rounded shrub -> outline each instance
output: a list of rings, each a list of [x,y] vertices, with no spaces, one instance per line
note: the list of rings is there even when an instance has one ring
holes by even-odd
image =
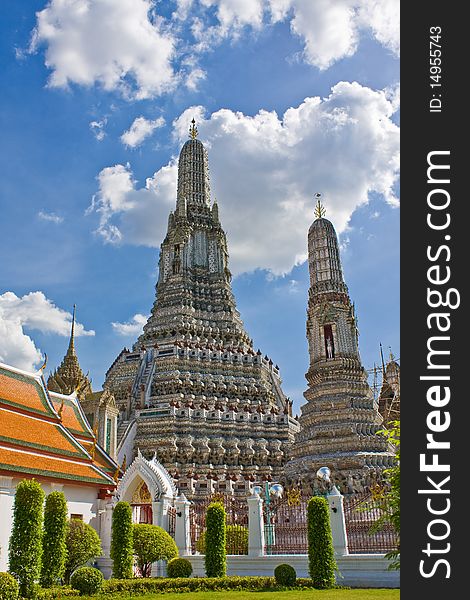
[[[113,577],[117,579],[125,579],[133,577],[133,540],[132,517],[132,510],[130,505],[126,502],[118,502],[114,509],[112,519],[112,532],[110,554],[113,561]]]
[[[29,598],[34,594],[36,583],[40,576],[41,569],[43,513],[44,493],[40,485],[35,479],[30,480],[24,480],[19,483],[16,490],[13,513],[13,525],[9,545],[9,572],[18,580],[21,597]]]
[[[66,540],[67,554],[65,573],[64,577],[65,583],[70,583],[70,577],[74,571],[96,557],[101,555],[101,541],[96,531],[89,525],[78,519],[71,519],[68,523]]]
[[[212,502],[209,506],[206,513],[206,534],[205,539],[206,543],[205,564],[205,568],[207,577],[224,577],[226,574],[226,513],[223,504],[216,502]]]
[[[308,541],[309,573],[313,581],[314,586],[321,589],[332,588],[335,584],[335,571],[337,567],[335,559],[329,514],[329,508],[327,500],[322,497],[314,497],[309,500],[307,509],[308,531]]]
[[[280,564],[275,568],[274,573],[275,578],[277,583],[282,586],[292,587],[296,584],[297,575],[295,569],[291,566],[287,564]]]
[[[174,558],[169,561],[167,567],[167,576],[170,578],[186,578],[190,577],[193,571],[192,564],[188,559],[182,558]]]
[[[152,563],[159,560],[170,560],[178,556],[178,549],[173,539],[165,530],[158,526],[147,524],[133,524],[133,547],[137,560],[137,564],[143,578],[144,577],[150,577]]]
[[[10,573],[0,572],[0,600],[17,600],[19,593],[19,586],[17,581]]]
[[[49,494],[46,499],[44,515],[44,531],[42,545],[43,551],[40,584],[45,588],[60,584],[65,571],[67,523],[67,518],[68,512],[66,499],[63,492],[55,491]]]
[[[81,595],[90,595],[97,594],[102,588],[104,579],[102,573],[98,569],[91,567],[81,567],[73,573],[70,579],[70,583],[72,588],[79,591]]]
[[[231,555],[244,555],[248,554],[248,528],[240,525],[226,525],[226,554]],[[206,548],[206,533],[204,530],[196,542],[196,549],[200,554],[205,554]]]

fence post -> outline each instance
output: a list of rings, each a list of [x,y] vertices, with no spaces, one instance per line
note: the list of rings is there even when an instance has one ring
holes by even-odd
[[[339,556],[343,556],[348,554],[348,542],[347,535],[344,512],[344,498],[334,485],[328,494],[327,499],[329,506],[331,530],[332,530],[333,543],[335,554]]]
[[[264,518],[263,515],[263,501],[259,494],[253,493],[253,495],[247,498],[248,506],[248,526],[249,530],[248,547],[248,556],[255,557],[264,556],[265,552]]]
[[[176,517],[175,528],[175,542],[178,548],[179,554],[181,556],[190,556],[192,552],[191,551],[190,521],[189,508],[191,503],[187,499],[183,493],[175,500]]]

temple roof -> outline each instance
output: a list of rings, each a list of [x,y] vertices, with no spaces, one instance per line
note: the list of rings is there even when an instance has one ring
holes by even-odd
[[[92,392],[91,383],[87,376],[83,372],[81,368],[75,351],[74,340],[74,334],[76,306],[74,304],[70,339],[67,351],[60,365],[48,378],[47,386],[49,390],[58,393],[69,395],[76,391],[82,396]]]
[[[0,363],[0,471],[19,476],[25,474],[94,485],[102,487],[114,487],[115,483],[109,473],[109,468],[100,468],[90,453],[81,442],[79,438],[87,438],[90,450],[95,444],[93,435],[79,408],[76,399],[57,395],[52,399],[45,387],[42,373],[28,373]]]

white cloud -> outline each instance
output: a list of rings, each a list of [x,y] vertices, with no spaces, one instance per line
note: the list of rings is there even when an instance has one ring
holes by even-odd
[[[372,191],[382,194],[391,205],[398,205],[393,189],[398,176],[399,162],[399,129],[391,120],[395,108],[384,91],[375,91],[356,83],[339,82],[327,98],[310,97],[297,107],[289,108],[281,118],[274,112],[261,111],[252,117],[223,108],[204,119],[204,107],[190,107],[174,123],[174,134],[179,146],[186,139],[189,124],[194,115],[202,138],[208,149],[212,192],[218,199],[222,223],[228,235],[231,268],[234,274],[265,268],[275,274],[287,274],[294,265],[305,260],[307,230],[313,219],[314,193],[322,192],[329,217],[339,232],[344,230],[353,211],[368,200],[368,193]],[[100,214],[99,232],[105,240],[159,247],[166,232],[168,212],[174,207],[176,199],[176,160],[172,159],[139,189],[133,179],[130,165],[117,165],[102,170],[98,177],[100,189],[91,208]]]
[[[39,219],[47,222],[51,222],[55,224],[61,224],[64,220],[64,218],[54,213],[48,213],[45,211],[40,210],[37,216],[38,216]]]
[[[142,144],[145,139],[152,135],[155,129],[162,127],[165,123],[164,117],[160,117],[154,120],[148,120],[142,116],[135,119],[129,129],[122,134],[120,138],[123,144],[129,147],[134,148]]]
[[[106,135],[104,129],[107,123],[107,119],[106,117],[99,121],[91,121],[89,124],[90,129],[95,137],[98,141],[102,141]]]
[[[195,10],[196,1],[179,0],[176,16],[181,19],[192,18],[192,31],[197,43],[197,50],[206,51],[227,37],[237,39],[244,28],[250,28],[256,31],[267,25],[289,20],[292,32],[301,39],[304,47],[303,54],[306,61],[322,70],[327,68],[338,60],[350,56],[356,52],[361,34],[367,32],[395,54],[399,54],[399,0],[200,0],[197,4],[199,10]],[[210,13],[207,9],[215,10],[216,24],[212,24]]]
[[[126,323],[112,322],[112,326],[115,331],[119,334],[125,336],[136,336],[141,334],[143,327],[147,321],[148,317],[144,315],[140,314],[135,314],[130,321]]]
[[[0,361],[22,369],[32,371],[37,363],[42,359],[41,351],[36,346],[34,342],[25,332],[25,328],[31,330],[37,330],[43,333],[51,333],[69,337],[70,332],[72,315],[68,312],[59,308],[40,291],[35,291],[18,298],[13,292],[6,292],[0,296]],[[86,330],[82,324],[75,322],[75,336],[92,336],[96,333],[91,330]]]
[[[49,79],[50,87],[66,87],[71,83],[87,86],[99,83],[107,90],[118,90],[126,96],[139,99],[153,97],[173,88],[176,80],[172,65],[175,49],[175,38],[165,27],[163,19],[156,14],[154,0],[50,0],[47,6],[37,14],[37,24],[33,33],[30,51],[34,52],[42,45],[46,45],[45,60],[46,65],[52,72]]]

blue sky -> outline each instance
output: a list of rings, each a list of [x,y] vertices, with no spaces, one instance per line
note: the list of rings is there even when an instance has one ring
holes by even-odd
[[[306,232],[313,218],[314,194],[322,191],[328,215],[339,231],[345,277],[359,316],[361,356],[367,369],[379,360],[379,342],[399,355],[398,80],[398,9],[396,0],[183,0],[153,2],[149,0],[4,1],[1,6],[2,134],[0,143],[2,216],[0,227],[0,360],[25,368],[37,368],[45,351],[51,368],[57,366],[66,350],[72,307],[76,302],[78,323],[76,345],[82,367],[91,374],[95,389],[101,386],[105,372],[124,345],[130,347],[138,334],[138,327],[151,308],[157,274],[158,250],[175,197],[175,161],[194,115],[209,153],[212,187],[228,237],[234,291],[243,320],[256,345],[280,366],[285,392],[293,398],[297,409],[302,402],[308,358],[304,324],[307,298]]]

